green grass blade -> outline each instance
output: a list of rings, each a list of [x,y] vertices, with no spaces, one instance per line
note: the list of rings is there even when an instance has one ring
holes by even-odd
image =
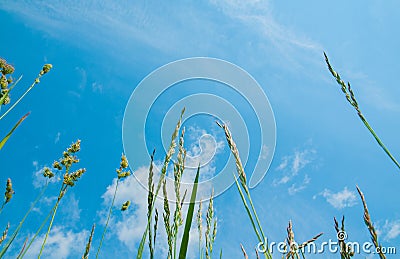
[[[0,150],[2,149],[5,144],[11,136],[12,134],[21,123],[27,118],[30,113],[28,113],[24,115],[15,125],[7,135],[1,140],[0,145]]]
[[[183,234],[180,248],[179,259],[185,259],[188,247],[189,239],[189,233],[191,228],[193,216],[194,214],[195,202],[197,193],[199,174],[200,170],[200,166],[199,164],[194,182],[194,183],[190,200],[190,202],[187,214],[185,226]]]

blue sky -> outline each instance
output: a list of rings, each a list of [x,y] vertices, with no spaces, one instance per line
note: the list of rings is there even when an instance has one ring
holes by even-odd
[[[180,59],[200,56],[223,59],[244,69],[260,84],[267,96],[275,116],[277,137],[274,157],[266,177],[251,191],[265,231],[272,241],[280,242],[285,238],[287,222],[292,219],[298,242],[306,240],[323,231],[322,242],[334,237],[333,217],[346,216],[349,240],[369,241],[369,235],[362,218],[362,206],[354,185],[359,185],[366,197],[370,211],[384,246],[398,246],[400,239],[400,209],[397,198],[400,181],[399,171],[379,147],[347,102],[326,68],[322,51],[327,52],[333,65],[346,81],[351,82],[363,113],[395,157],[400,157],[399,129],[400,93],[396,80],[400,66],[398,62],[400,40],[396,26],[400,21],[396,11],[400,8],[398,1],[338,1],[328,4],[321,1],[296,2],[270,1],[250,1],[246,4],[235,0],[169,3],[118,1],[16,1],[0,2],[0,17],[2,25],[1,55],[17,68],[15,74],[24,76],[18,88],[13,93],[13,99],[29,85],[44,63],[52,63],[54,68],[28,96],[2,121],[3,135],[25,112],[32,112],[1,151],[0,161],[2,165],[1,182],[5,183],[8,177],[12,178],[16,194],[0,218],[3,227],[8,220],[15,227],[40,189],[37,176],[43,166],[51,164],[73,140],[82,139],[81,164],[88,172],[69,193],[57,215],[51,239],[56,243],[48,246],[47,257],[57,252],[61,258],[74,258],[82,254],[92,223],[98,224],[93,248],[97,248],[115,181],[117,167],[123,147],[122,138],[122,119],[130,96],[140,81],[158,67]],[[123,215],[116,209],[102,254],[103,259],[112,255],[133,256],[142,233],[146,210],[145,190],[140,187],[135,178],[130,178],[120,189],[115,208],[129,198],[134,205]],[[257,243],[236,189],[232,187],[215,199],[219,227],[214,251],[223,250],[224,258],[241,258],[240,243],[251,253]],[[243,100],[219,89],[217,85],[194,84],[186,90],[178,87],[162,95],[149,114],[153,127],[147,127],[145,133],[149,143],[157,147],[156,161],[162,161],[160,129],[165,112],[186,94],[195,94],[197,87],[225,98],[246,115],[246,105]],[[199,151],[197,138],[206,132],[216,139],[218,154],[205,170],[211,173],[217,172],[229,154],[223,135],[207,115],[187,120],[187,148],[195,156]],[[55,184],[46,193],[46,197],[31,215],[17,241],[22,244],[25,236],[33,234],[54,200],[59,184]],[[138,159],[130,162],[134,171],[144,172],[149,162],[143,154],[138,154]],[[177,118],[170,118],[162,132],[169,135]],[[244,116],[248,128],[257,127],[249,116]],[[197,245],[192,241],[191,256],[197,254]],[[335,258],[339,255],[327,254],[314,257]],[[232,129],[233,137],[241,135]],[[12,252],[16,253],[20,246],[15,246]],[[160,224],[161,243],[163,229]],[[143,121],[137,127],[144,128]]]

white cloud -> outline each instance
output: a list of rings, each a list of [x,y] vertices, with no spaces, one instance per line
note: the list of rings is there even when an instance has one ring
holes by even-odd
[[[382,236],[385,241],[390,241],[400,236],[400,220],[386,220],[384,226],[378,229],[379,234],[377,235]]]
[[[103,85],[97,82],[93,82],[92,85],[92,91],[96,93],[102,93],[103,91]]]
[[[35,189],[36,188],[41,188],[45,186],[47,181],[48,181],[51,183],[53,183],[58,181],[61,179],[57,176],[55,176],[49,179],[44,177],[43,174],[43,167],[40,168],[37,161],[34,162],[35,170],[37,171],[33,172],[32,178],[33,177],[32,183]]]
[[[54,142],[56,144],[59,142],[61,134],[61,132],[58,132],[56,135]]]
[[[327,202],[337,209],[342,209],[346,207],[351,207],[357,204],[357,197],[355,192],[353,191],[349,191],[347,187],[346,186],[343,190],[336,193],[334,193],[328,189],[326,189],[322,192],[319,194],[322,196],[326,199]],[[316,198],[316,196],[313,197]]]
[[[300,184],[294,183],[288,188],[288,193],[291,195],[293,195],[305,189],[310,182],[311,180],[307,174],[306,174],[303,180]]]
[[[82,210],[79,208],[79,201],[80,200],[76,199],[75,194],[71,192],[63,198],[62,203],[63,201],[63,205],[60,205],[60,211],[63,217],[64,218],[69,219],[65,222],[67,222],[67,224],[72,226],[79,221],[80,217],[80,214]]]
[[[58,226],[54,226],[51,231],[47,240],[45,248],[43,254],[41,258],[45,259],[48,258],[79,258],[83,255],[87,240],[90,234],[88,230],[83,230],[79,232],[74,232],[70,230],[67,230],[63,227]],[[45,234],[42,234],[36,238],[36,239],[32,244],[25,257],[26,258],[37,258],[44,238]]]
[[[281,160],[281,162],[275,170],[282,173],[284,175],[279,178],[273,180],[273,185],[276,186],[281,184],[285,184],[289,182],[298,175],[300,170],[301,170],[313,161],[314,161],[316,152],[314,149],[307,149],[300,151],[295,151],[293,155],[288,156],[284,156]],[[297,187],[292,187],[295,188]]]
[[[234,19],[242,22],[249,28],[264,36],[264,38],[268,40],[285,56],[290,60],[290,55],[294,52],[301,55],[300,51],[307,51],[317,53],[321,52],[322,47],[317,43],[304,36],[300,35],[298,31],[295,32],[287,28],[281,24],[275,19],[272,6],[270,0],[239,1],[233,0],[216,1],[212,0],[211,2],[223,10],[224,13]]]

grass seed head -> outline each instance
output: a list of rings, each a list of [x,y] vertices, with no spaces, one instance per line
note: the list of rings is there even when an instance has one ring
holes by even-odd
[[[13,196],[13,195],[15,192],[12,187],[12,182],[10,178],[8,178],[7,181],[6,185],[5,198],[5,203],[8,203],[11,199]]]
[[[121,211],[126,211],[129,207],[131,203],[129,199],[127,202],[126,200],[125,204],[124,202],[121,208]]]
[[[50,168],[46,167],[44,167],[43,171],[43,175],[45,178],[49,178],[49,179],[53,177],[54,177],[54,173],[52,172]]]

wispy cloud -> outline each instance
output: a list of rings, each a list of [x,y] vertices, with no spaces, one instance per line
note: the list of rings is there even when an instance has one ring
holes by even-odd
[[[327,202],[335,208],[338,209],[342,209],[347,207],[351,207],[357,204],[357,197],[355,192],[354,191],[350,191],[346,186],[343,190],[335,193],[328,189],[325,189],[322,193],[318,194],[325,198]],[[317,199],[315,198],[319,195],[315,195],[312,199]]]
[[[56,144],[59,142],[61,134],[61,132],[57,132],[54,142]]]
[[[71,230],[67,230],[63,227],[58,226],[54,226],[51,231],[47,241],[46,246],[42,258],[79,258],[83,254],[89,233],[89,230],[82,230],[78,232],[74,232]],[[39,253],[42,243],[44,239],[44,233],[43,235],[38,236],[31,246],[26,255],[26,258],[36,258]]]
[[[378,235],[384,237],[382,238],[386,241],[390,241],[399,237],[400,235],[400,219],[396,220],[386,220],[383,226],[378,228]]]
[[[212,3],[220,8],[227,15],[236,21],[240,21],[245,25],[247,29],[253,31],[256,35],[260,35],[262,39],[268,41],[268,44],[261,44],[267,47],[272,44],[274,51],[278,51],[281,58],[284,57],[286,62],[290,61],[291,65],[302,66],[297,60],[300,56],[302,61],[319,58],[322,51],[322,46],[305,35],[302,35],[300,31],[293,31],[286,26],[278,22],[274,14],[272,1],[268,0],[241,1],[233,0],[227,0],[221,1],[211,0]]]
[[[51,183],[57,182],[61,179],[57,176],[54,177],[49,179],[44,177],[43,174],[43,170],[44,166],[39,166],[37,161],[34,161],[33,164],[35,168],[35,170],[32,175],[32,184],[34,187],[35,188],[41,188],[45,186],[48,180]]]
[[[311,180],[309,176],[306,174],[304,177],[303,181],[299,184],[298,183],[294,183],[288,188],[288,192],[290,195],[294,195],[303,190],[307,187]]]
[[[281,159],[281,163],[276,167],[276,171],[282,175],[280,177],[273,180],[273,185],[275,186],[288,183],[295,177],[298,175],[300,170],[301,170],[309,164],[315,159],[316,151],[313,149],[306,149],[299,151],[300,150],[295,151],[293,155],[285,156]]]

